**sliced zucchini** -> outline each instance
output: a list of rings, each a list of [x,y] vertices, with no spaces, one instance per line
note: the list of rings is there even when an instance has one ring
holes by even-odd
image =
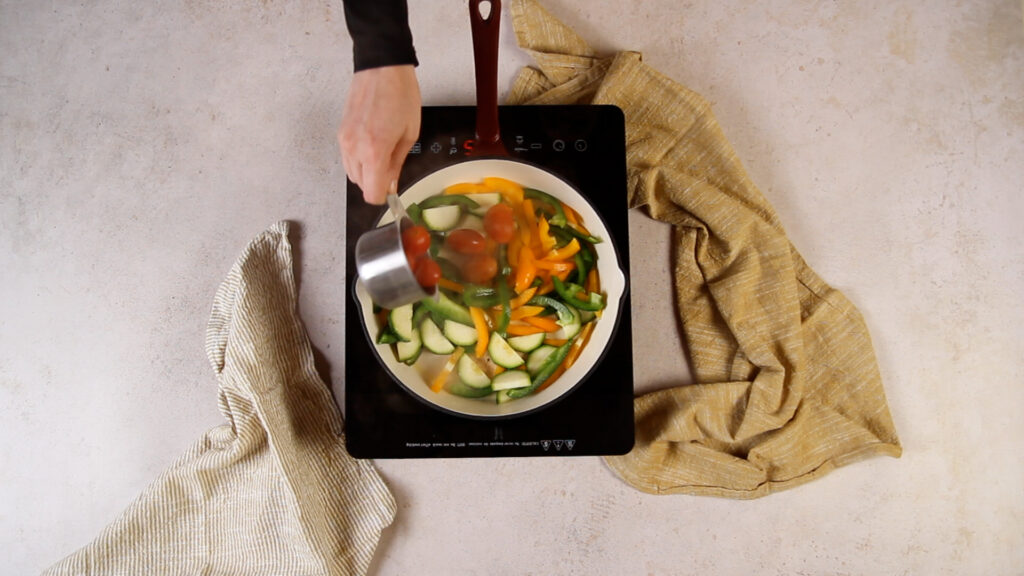
[[[423,209],[422,216],[425,226],[429,229],[435,231],[447,231],[453,229],[458,224],[462,214],[462,209],[457,205],[450,205]]]
[[[531,352],[541,346],[547,336],[546,332],[528,335],[511,337],[507,339],[508,344],[517,351],[525,353]]]
[[[451,320],[469,326],[474,326],[472,318],[468,309],[447,297],[444,293],[439,291],[437,301],[432,297],[425,298],[420,301],[422,305],[428,308],[430,312],[438,315],[446,320]]]
[[[568,354],[574,342],[570,341],[558,347],[552,353],[547,356],[541,364],[536,374],[532,375],[531,385],[524,388],[517,388],[508,390],[510,398],[521,398],[531,394],[553,376],[558,367],[564,360]]]
[[[514,399],[509,394],[509,390],[498,390],[495,396],[497,404],[502,404]]]
[[[523,388],[528,388],[531,384],[530,376],[526,372],[519,370],[509,370],[499,374],[492,380],[491,385],[492,389],[497,391],[502,390],[507,390]]]
[[[570,339],[574,337],[580,332],[582,324],[582,319],[580,311],[571,306],[564,304],[565,308],[571,313],[571,318],[567,320],[560,319],[556,322],[562,327],[559,331],[554,333],[553,337],[559,339]]]
[[[473,212],[482,216],[487,210],[500,202],[502,198],[500,193],[494,192],[492,193],[481,193],[473,194],[472,198],[477,201],[478,207],[473,209]]]
[[[478,339],[478,334],[476,328],[461,323],[446,319],[443,323],[443,335],[452,343],[459,346],[470,346],[475,345]]]
[[[457,226],[459,228],[469,229],[484,233],[486,229],[485,229],[483,217],[483,213],[466,212],[461,218]]]
[[[535,375],[542,367],[548,358],[557,348],[549,345],[544,345],[539,347],[529,354],[526,364],[527,371],[532,375]]]
[[[388,314],[388,323],[394,333],[400,341],[407,342],[411,341],[414,330],[412,321],[413,313],[413,304],[408,304],[392,309]]]
[[[441,355],[448,355],[455,351],[455,346],[442,332],[435,322],[430,318],[425,318],[420,325],[420,334],[423,346],[431,352]]]
[[[460,381],[466,385],[473,388],[490,388],[491,380],[473,357],[468,354],[463,354],[460,358],[457,364],[457,373]]]
[[[416,362],[420,355],[422,348],[422,342],[418,330],[412,330],[410,341],[401,341],[396,343],[396,349],[398,360],[406,364],[410,365]]]
[[[481,398],[494,392],[489,386],[481,388],[474,388],[463,383],[457,379],[455,379],[446,385],[446,390],[453,395],[470,398]]]
[[[524,363],[523,358],[508,343],[498,332],[492,332],[488,344],[488,353],[493,361],[497,364],[507,369],[516,368]]]

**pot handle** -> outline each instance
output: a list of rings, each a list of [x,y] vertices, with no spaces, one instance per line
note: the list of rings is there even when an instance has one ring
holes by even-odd
[[[501,4],[500,0],[470,0],[469,4],[474,56],[477,98],[476,143],[471,155],[509,155],[501,140],[498,119],[497,84],[497,70]],[[481,11],[481,5],[489,5],[489,11],[485,18]]]

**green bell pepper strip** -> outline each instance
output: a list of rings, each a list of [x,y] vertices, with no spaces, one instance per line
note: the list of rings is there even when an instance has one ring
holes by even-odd
[[[524,197],[544,202],[552,207],[554,211],[554,215],[549,219],[549,223],[554,226],[562,227],[566,225],[567,221],[563,207],[560,200],[549,194],[540,190],[529,188],[523,188]]]
[[[511,268],[508,262],[507,253],[507,245],[501,244],[498,250],[498,265],[499,271],[495,283],[497,293],[501,311],[497,319],[496,331],[504,337],[507,335],[507,328],[511,320],[511,296],[508,284],[508,277],[511,272]]]
[[[562,226],[564,227],[557,228],[557,230],[566,232],[573,237],[590,244],[597,244],[603,241],[601,238],[592,234],[588,235],[583,233],[569,225]]]
[[[418,203],[418,207],[422,210],[443,206],[450,206],[455,205],[459,206],[464,210],[470,210],[479,208],[479,203],[468,196],[463,194],[455,194],[443,195],[430,196]]]
[[[588,293],[587,300],[583,300],[575,296],[577,292],[583,291],[582,287],[573,283],[566,285],[561,279],[556,276],[552,276],[552,280],[556,291],[566,303],[580,310],[597,311],[604,308],[604,301],[602,296],[597,293]]]
[[[517,388],[508,390],[509,398],[521,398],[533,393],[539,387],[550,377],[566,358],[575,339],[572,339],[555,349],[543,362],[537,372],[532,378],[529,386],[522,388]]]
[[[529,300],[528,305],[541,306],[552,309],[557,315],[559,319],[559,323],[571,323],[575,318],[575,314],[570,310],[566,304],[556,299],[549,296],[542,295],[540,296],[535,296]]]
[[[483,308],[487,308],[495,306],[500,303],[500,299],[496,289],[491,287],[468,284],[464,286],[462,297],[463,302],[468,306]]]
[[[443,257],[434,257],[434,259],[441,269],[441,276],[455,282],[461,282],[461,272],[458,266],[451,261]]]
[[[496,289],[501,307],[501,311],[497,319],[496,331],[504,337],[507,335],[507,328],[511,319],[510,290],[507,281],[507,275],[501,275],[497,280],[496,285]]]
[[[399,342],[400,340],[396,334],[391,329],[389,324],[385,324],[381,329],[376,340],[377,344],[391,344]]]
[[[414,224],[421,226],[425,226],[424,222],[422,218],[422,208],[417,204],[413,202],[406,210],[407,214]]]

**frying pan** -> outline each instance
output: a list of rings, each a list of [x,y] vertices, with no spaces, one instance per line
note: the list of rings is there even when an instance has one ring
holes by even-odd
[[[482,419],[501,418],[522,415],[543,409],[575,390],[601,361],[613,337],[621,315],[626,282],[613,238],[600,215],[574,186],[555,173],[527,162],[510,157],[501,140],[498,118],[497,89],[497,61],[501,6],[499,0],[490,0],[490,12],[484,16],[479,8],[488,0],[469,0],[477,91],[476,140],[469,159],[432,172],[410,186],[399,195],[403,204],[409,205],[439,193],[447,186],[461,182],[478,182],[487,177],[499,177],[514,181],[525,187],[542,190],[557,198],[578,212],[591,233],[604,240],[595,245],[598,269],[607,303],[577,361],[547,388],[524,398],[498,405],[493,400],[464,398],[444,392],[436,393],[430,390],[429,383],[445,362],[445,357],[424,353],[412,367],[398,362],[390,345],[375,344],[375,336],[379,329],[373,310],[373,304],[364,286],[357,281],[355,294],[366,333],[379,360],[396,382],[417,398],[432,407],[459,416]],[[376,225],[383,226],[393,221],[392,213],[385,213]]]

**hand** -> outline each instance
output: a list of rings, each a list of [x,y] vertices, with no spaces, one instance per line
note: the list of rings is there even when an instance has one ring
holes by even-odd
[[[372,204],[384,204],[388,190],[395,191],[400,170],[406,156],[419,135],[421,112],[421,97],[413,65],[401,65],[367,69],[354,74],[338,135],[343,164],[349,178],[363,190],[364,200]]]

